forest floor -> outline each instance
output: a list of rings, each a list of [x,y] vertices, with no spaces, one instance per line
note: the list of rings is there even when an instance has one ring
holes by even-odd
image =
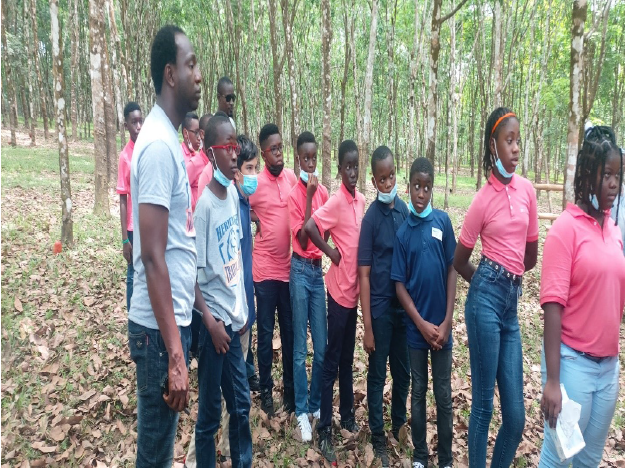
[[[51,248],[60,235],[61,217],[57,145],[52,136],[46,143],[39,133],[37,147],[30,148],[27,132],[18,132],[18,147],[9,147],[7,130],[2,130],[1,212],[2,216],[1,297],[1,407],[1,466],[33,467],[56,466],[134,466],[136,450],[136,407],[134,363],[130,360],[127,344],[127,314],[125,310],[125,262],[121,254],[118,197],[110,191],[111,217],[94,217],[93,143],[80,142],[69,145],[74,213],[74,247],[54,256]],[[538,301],[542,247],[548,223],[541,222],[539,265],[525,276],[519,313],[524,355],[525,404],[527,419],[524,435],[513,463],[515,467],[537,466],[544,428],[538,409],[541,395],[540,356],[542,333],[542,314]],[[251,420],[254,448],[254,466],[327,467],[315,444],[302,444],[295,417],[280,411],[270,421],[260,410],[259,394],[253,393]],[[464,313],[467,283],[459,279],[453,330],[454,344],[452,382],[454,414],[454,465],[467,466],[467,428],[471,402],[471,383]],[[359,320],[354,365],[354,383],[357,421],[363,429],[356,435],[334,432],[340,466],[367,467],[378,465],[368,439],[366,385],[367,356],[362,347],[363,326]],[[621,370],[619,400],[601,465],[607,467],[625,467],[625,373]],[[197,374],[192,371],[191,416],[182,413],[175,445],[175,465],[181,468],[197,414]],[[449,213],[458,235],[463,216],[474,195],[475,181],[461,170],[456,194],[451,195]],[[411,440],[408,425],[402,431],[399,443],[391,438],[391,466],[411,467]],[[428,396],[428,438],[432,466],[437,466],[435,405],[431,391]],[[280,346],[277,333],[274,340],[274,400],[281,407],[282,397]],[[497,395],[489,440],[489,458],[500,419]],[[441,207],[444,177],[439,175],[435,182],[435,204]],[[389,431],[390,374],[383,394]],[[544,194],[539,201],[539,211],[547,211]],[[371,186],[366,195],[368,203],[376,196]],[[625,344],[625,326],[621,326],[621,344]],[[193,360],[190,369],[197,370],[197,363]],[[625,363],[625,352],[621,351],[621,363]],[[333,179],[334,191],[340,181]]]

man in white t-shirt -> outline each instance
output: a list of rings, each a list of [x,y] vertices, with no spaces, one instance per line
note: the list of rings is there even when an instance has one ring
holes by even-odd
[[[137,467],[171,467],[179,412],[187,407],[189,400],[189,385],[187,365],[191,336],[190,326],[193,306],[202,311],[207,311],[203,298],[196,287],[197,261],[190,189],[184,160],[178,138],[178,129],[186,113],[197,108],[201,91],[200,84],[202,79],[193,48],[184,32],[176,26],[168,25],[160,29],[154,39],[151,50],[151,73],[157,98],[156,103],[147,117],[135,144],[131,166],[131,190],[134,227],[133,263],[135,268],[133,297],[128,318],[128,332],[130,355],[136,366],[137,404]],[[227,336],[209,318],[207,326],[213,331],[215,341],[227,348]]]

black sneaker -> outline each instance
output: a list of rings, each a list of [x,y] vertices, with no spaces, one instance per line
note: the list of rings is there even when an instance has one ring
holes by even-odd
[[[248,379],[250,390],[251,391],[255,392],[259,392],[260,390],[260,385],[259,378],[257,374],[254,374]]]
[[[400,442],[400,435],[399,435],[401,427],[393,427],[391,431],[392,431],[393,436],[398,443]]]
[[[354,417],[350,417],[348,420],[344,421],[341,422],[341,428],[345,429],[352,433],[357,433],[361,430],[359,426],[356,422]]]
[[[326,427],[317,431],[319,439],[318,444],[319,444],[319,448],[323,456],[331,463],[336,463],[336,456],[332,442],[331,427]]]
[[[272,389],[261,390],[261,410],[265,412],[269,418],[274,417],[274,406],[272,394]]]
[[[371,440],[375,457],[380,458],[383,467],[389,467],[389,460],[387,451],[386,438],[385,433],[380,433],[378,434],[371,434]]]

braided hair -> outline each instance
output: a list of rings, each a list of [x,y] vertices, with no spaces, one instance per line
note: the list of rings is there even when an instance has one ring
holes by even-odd
[[[491,138],[496,138],[500,130],[510,118],[518,119],[510,109],[505,107],[498,107],[489,116],[485,126],[484,144],[483,167],[484,173],[485,175],[491,171],[493,167],[494,156],[491,152],[490,147],[490,142]],[[507,114],[511,114],[511,115],[501,120],[493,133],[493,128],[499,119]]]
[[[622,185],[623,178],[623,159],[622,150],[616,145],[616,138],[612,128],[605,126],[596,126],[587,128],[581,150],[578,152],[574,184],[575,200],[582,202],[587,203],[592,195],[596,196],[598,200],[601,200],[602,183],[596,188],[597,175],[600,170],[600,180],[603,179],[605,172],[605,165],[609,155],[614,151],[620,156],[620,175],[619,180]],[[622,188],[619,188],[619,197],[617,205],[617,221]]]

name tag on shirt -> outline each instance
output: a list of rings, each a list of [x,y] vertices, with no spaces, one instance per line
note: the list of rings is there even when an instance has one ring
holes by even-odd
[[[443,234],[442,230],[438,229],[439,228],[432,227],[432,236],[440,241],[442,241]]]

